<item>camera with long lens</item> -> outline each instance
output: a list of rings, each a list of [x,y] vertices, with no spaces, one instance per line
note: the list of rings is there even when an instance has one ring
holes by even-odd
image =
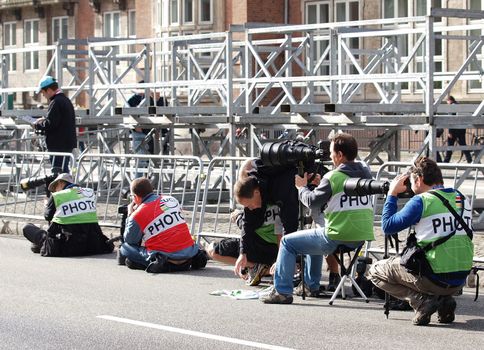
[[[20,186],[23,191],[26,191],[31,190],[44,185],[48,187],[51,182],[54,181],[60,172],[55,167],[52,174],[48,175],[39,176],[26,178],[20,180]]]
[[[123,205],[118,206],[118,214],[121,214],[122,218],[121,217],[120,234],[106,241],[109,244],[113,243],[117,241],[121,241],[121,243],[124,243],[124,239],[123,234],[125,230],[126,220],[128,216],[128,205],[125,204]]]
[[[300,141],[290,140],[279,142],[265,143],[261,149],[260,158],[264,165],[273,166],[298,166],[302,163],[305,169],[311,168],[314,164],[316,160],[325,161],[330,160],[329,141],[320,141],[318,147],[313,145],[309,145]]]
[[[371,179],[359,178],[348,178],[344,184],[344,193],[349,196],[361,196],[379,194],[385,194],[389,191],[390,183],[389,181],[380,181]],[[410,198],[415,195],[411,188],[409,178],[407,178],[404,183],[406,186],[406,190],[402,193],[398,194],[398,198]]]

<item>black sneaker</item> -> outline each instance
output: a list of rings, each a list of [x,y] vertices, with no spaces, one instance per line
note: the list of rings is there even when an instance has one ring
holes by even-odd
[[[41,246],[38,245],[34,243],[32,243],[31,246],[31,248],[30,248],[33,253],[39,254],[41,249]]]
[[[201,249],[200,249],[196,255],[192,258],[191,263],[191,268],[194,270],[196,270],[204,268],[206,265],[208,260],[208,256],[205,250]]]
[[[341,280],[339,273],[336,273],[330,272],[329,277],[329,281],[327,289],[327,291],[334,292],[336,289]]]
[[[145,270],[146,268],[147,267],[139,263],[131,261],[130,259],[126,258],[125,259],[125,263],[128,268],[138,270]]]
[[[118,250],[117,253],[117,264],[121,266],[122,266],[126,265],[126,256],[122,255],[120,252],[120,250]]]
[[[441,323],[451,323],[454,321],[455,317],[456,303],[455,299],[451,296],[445,296],[441,298],[439,307],[438,308],[438,322]]]
[[[419,307],[416,310],[415,316],[412,321],[414,325],[428,325],[431,319],[431,315],[436,312],[440,304],[437,296],[429,295],[423,296],[423,300]]]
[[[273,288],[270,294],[266,296],[260,298],[260,299],[263,303],[270,304],[290,304],[294,301],[292,295],[287,295],[278,293],[275,288]]]

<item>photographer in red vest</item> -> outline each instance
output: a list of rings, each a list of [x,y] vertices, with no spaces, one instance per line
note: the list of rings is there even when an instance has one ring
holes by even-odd
[[[131,185],[132,202],[128,207],[128,217],[124,234],[124,242],[120,248],[120,257],[119,262],[124,263],[131,269],[140,269],[155,273],[187,270],[191,268],[198,269],[205,266],[207,260],[205,251],[201,250],[191,237],[188,226],[182,215],[181,207],[177,199],[171,196],[163,195],[159,196],[154,193],[151,182],[146,178],[136,178]]]

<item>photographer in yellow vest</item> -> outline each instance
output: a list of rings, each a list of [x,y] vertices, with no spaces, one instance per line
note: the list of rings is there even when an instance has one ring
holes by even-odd
[[[82,188],[75,184],[70,174],[62,173],[47,186],[52,195],[48,200],[44,212],[44,217],[50,224],[46,231],[32,224],[27,224],[23,229],[23,234],[32,244],[31,248],[34,253],[38,253],[42,256],[55,256],[59,257],[88,255],[109,253],[113,251],[113,243],[107,243],[108,238],[103,233],[98,223],[95,194],[92,189]]]
[[[473,256],[472,229],[471,223],[472,217],[470,204],[458,190],[444,186],[442,173],[436,162],[426,157],[421,157],[416,161],[409,174],[398,175],[391,183],[382,214],[382,229],[387,236],[413,226],[414,231],[407,240],[407,245],[401,255],[378,261],[370,268],[370,278],[375,285],[398,299],[407,300],[416,313],[412,324],[419,325],[426,325],[430,323],[432,314],[438,312],[438,323],[452,323],[455,318],[456,302],[452,296],[460,291],[472,266]],[[406,191],[405,182],[409,178],[413,192],[417,194],[409,200],[402,209],[398,211],[398,194]]]

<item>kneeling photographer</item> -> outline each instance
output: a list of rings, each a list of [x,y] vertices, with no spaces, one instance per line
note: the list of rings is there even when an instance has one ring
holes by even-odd
[[[47,201],[44,216],[46,220],[51,222],[47,232],[32,224],[27,224],[23,229],[23,234],[32,244],[32,251],[43,256],[50,256],[61,257],[112,253],[113,245],[107,242],[108,238],[103,234],[98,222],[95,203],[95,194],[93,190],[75,185],[71,175],[67,173],[61,173],[49,184],[48,189],[52,194]]]
[[[415,311],[413,325],[426,325],[430,322],[432,314],[438,311],[438,323],[452,323],[455,317],[456,302],[452,296],[460,291],[471,268],[473,259],[473,251],[470,204],[460,192],[452,188],[445,188],[441,170],[434,161],[426,157],[420,157],[410,170],[410,174],[400,174],[391,182],[382,215],[382,229],[387,236],[414,225],[414,232],[407,238],[407,245],[401,255],[378,261],[370,269],[370,279],[377,286],[398,299],[407,300]],[[398,195],[406,190],[405,183],[409,179],[413,191],[416,195],[409,200],[401,210],[397,212]]]
[[[350,196],[345,195],[343,191],[343,185],[346,179],[353,177],[371,178],[370,170],[361,163],[355,161],[358,151],[357,143],[354,137],[345,133],[334,135],[330,145],[330,156],[335,169],[325,174],[316,189],[308,183],[308,174],[304,173],[303,177],[295,175],[295,186],[298,190],[300,201],[314,212],[324,212],[325,227],[321,227],[297,232],[282,238],[277,258],[274,279],[274,288],[268,296],[261,298],[262,302],[273,304],[289,304],[293,302],[293,283],[292,279],[298,254],[308,254],[309,258],[306,265],[305,277],[312,296],[317,296],[319,292],[323,255],[331,255],[341,243],[350,248],[357,248],[366,240],[373,240],[373,212],[369,196],[364,197]]]
[[[130,186],[131,193],[133,200],[128,206],[128,213],[124,234],[124,242],[121,246],[119,252],[118,263],[132,269],[145,270],[152,273],[161,273],[204,268],[207,261],[206,253],[195,244],[190,234],[188,225],[182,215],[181,207],[177,199],[168,195],[157,196],[153,191],[153,187],[149,179],[143,177],[133,180]]]
[[[297,172],[296,166],[289,164],[280,164],[272,165],[265,162],[260,158],[256,158],[245,163],[241,170],[238,181],[234,187],[234,196],[238,203],[244,207],[244,212],[241,218],[241,234],[239,254],[234,267],[234,273],[242,278],[246,278],[243,273],[245,268],[249,268],[249,284],[258,284],[251,282],[260,280],[260,273],[267,272],[266,265],[271,265],[276,260],[278,248],[275,239],[277,235],[272,235],[269,241],[265,239],[258,233],[260,228],[265,226],[268,210],[271,206],[276,206],[280,221],[282,225],[282,231],[276,234],[288,234],[297,230],[298,226],[299,205],[297,191],[293,186],[294,176]],[[252,263],[256,263],[257,271],[253,271]],[[249,261],[248,256],[253,258]],[[259,270],[261,266],[265,268]]]

